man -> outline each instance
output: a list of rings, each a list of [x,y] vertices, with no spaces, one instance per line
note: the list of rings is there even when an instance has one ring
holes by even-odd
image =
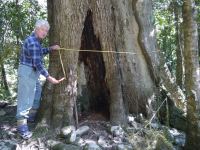
[[[57,45],[54,45],[48,48],[43,48],[40,43],[40,41],[46,37],[50,27],[48,22],[45,20],[38,20],[35,25],[35,28],[32,34],[25,39],[23,44],[22,47],[20,57],[20,62],[18,70],[18,79],[17,112],[16,116],[17,120],[17,130],[21,137],[25,139],[31,138],[32,134],[29,130],[27,123],[27,119],[31,121],[34,121],[37,110],[39,107],[40,98],[41,94],[41,87],[39,81],[39,76],[40,74],[46,77],[46,79],[50,82],[54,84],[57,84],[61,82],[64,78],[58,80],[53,77],[49,75],[48,71],[44,68],[43,61],[43,56],[48,53],[52,51],[61,48]],[[29,114],[29,112],[30,108],[31,110]]]

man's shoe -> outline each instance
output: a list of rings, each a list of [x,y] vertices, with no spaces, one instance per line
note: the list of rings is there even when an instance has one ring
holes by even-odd
[[[23,119],[18,119],[17,122],[17,129],[18,133],[22,138],[27,140],[27,139],[31,138],[32,134],[33,133],[29,131],[27,124],[27,119],[21,118]]]
[[[27,125],[21,125],[17,127],[18,134],[24,139],[26,140],[32,137],[32,132],[30,132]]]

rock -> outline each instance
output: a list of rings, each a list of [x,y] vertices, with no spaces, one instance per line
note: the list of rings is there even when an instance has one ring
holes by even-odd
[[[61,137],[65,137],[63,138],[68,137],[69,137],[69,134],[70,136],[72,132],[75,131],[75,127],[73,126],[65,126],[67,127],[63,127],[61,130]]]
[[[172,133],[170,133],[170,128],[166,126],[162,126],[162,130],[164,134],[164,135],[167,139],[173,143],[174,141],[174,137]]]
[[[170,134],[173,138],[176,145],[183,147],[185,145],[185,141],[186,137],[185,133],[179,131],[175,129],[170,129],[169,132]]]
[[[98,140],[98,145],[99,145],[105,149],[112,148],[112,147],[113,146],[108,144],[110,143],[106,142],[105,137],[101,136],[100,136]]]
[[[122,138],[118,137],[114,137],[113,142],[118,144],[121,143],[122,143]]]
[[[16,150],[17,146],[17,144],[12,142],[13,141],[5,140],[0,140],[0,150]]]
[[[138,124],[135,120],[136,117],[130,116],[130,114],[128,117],[128,121],[129,125],[135,128],[136,130],[138,127],[138,125],[136,124]]]
[[[76,134],[80,136],[84,135],[85,134],[89,131],[89,127],[87,126],[83,126],[81,127],[76,130]]]
[[[52,147],[56,145],[62,143],[60,141],[50,140],[49,140],[45,143],[47,143],[48,147]]]
[[[135,127],[135,117],[129,115],[127,118],[128,122],[128,124]]]
[[[65,138],[65,142],[68,144],[75,142],[76,138],[76,134],[75,127],[73,126],[65,126],[67,127],[63,127],[61,130],[61,137]]]
[[[133,147],[130,145],[119,144],[117,147],[117,150],[133,150]]]
[[[69,135],[70,136],[66,138],[66,142],[67,144],[72,143],[74,143],[76,140],[76,132],[75,131],[71,131],[73,132]]]
[[[90,143],[86,144],[86,146],[84,148],[84,150],[103,150],[99,147],[101,146],[99,146],[95,143]]]
[[[124,135],[124,130],[119,126],[112,126],[111,128],[111,132],[113,135],[114,136],[123,137]]]
[[[86,143],[85,142],[82,138],[78,137],[77,136],[75,143],[73,144],[80,146],[81,147],[85,146]]]
[[[128,118],[128,123],[130,123],[134,121],[135,119],[135,117],[129,115]]]
[[[176,137],[175,136],[175,141],[176,145],[181,146],[179,147],[184,147],[185,146],[185,142],[186,138],[184,134]]]
[[[59,143],[60,144],[56,144],[56,145],[52,147],[52,150],[80,150],[82,149],[78,146],[73,145],[69,144]]]

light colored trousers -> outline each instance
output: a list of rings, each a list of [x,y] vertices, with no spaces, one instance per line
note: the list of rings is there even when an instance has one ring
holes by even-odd
[[[40,104],[41,92],[42,90],[41,85],[39,81],[39,76],[40,74],[31,67],[30,66],[22,65],[20,63],[18,70],[18,84],[17,103],[17,111],[16,118],[19,119],[27,118],[28,116],[29,111],[31,108],[34,109],[38,109]]]

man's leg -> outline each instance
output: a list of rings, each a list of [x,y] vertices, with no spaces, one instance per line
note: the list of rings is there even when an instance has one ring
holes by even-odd
[[[39,79],[38,79],[36,83],[36,87],[35,92],[34,100],[32,108],[34,109],[38,109],[40,105],[40,102],[42,89]]]
[[[32,109],[30,111],[28,117],[29,115],[28,121],[30,122],[34,122],[35,121],[36,113],[37,115],[37,110],[38,110],[40,105],[41,93],[42,89],[39,79],[38,79],[36,83],[35,93]]]
[[[30,132],[29,131],[27,124],[27,119],[29,111],[33,104],[34,95],[34,91],[36,84],[36,74],[32,68],[32,67],[27,66],[23,65],[20,65],[18,71],[18,86],[17,105],[17,112],[16,116],[17,120],[17,125],[18,125],[17,129],[19,133],[22,137],[26,139],[30,137],[31,137],[32,133]]]

